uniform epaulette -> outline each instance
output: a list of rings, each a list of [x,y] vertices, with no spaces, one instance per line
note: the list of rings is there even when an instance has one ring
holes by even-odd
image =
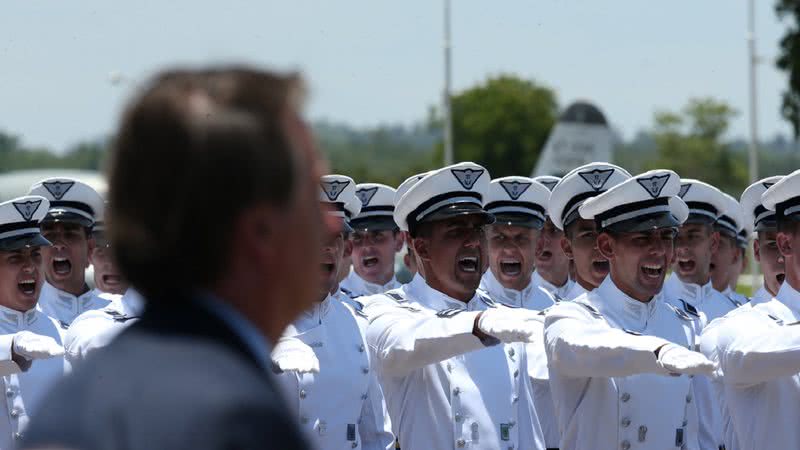
[[[582,302],[572,302],[579,305],[583,307],[589,311],[591,315],[598,318],[602,318],[603,317],[599,310],[598,310],[593,306],[589,304]]]
[[[558,294],[554,292],[550,294],[556,303],[559,303],[563,301],[566,301],[563,297]]]
[[[682,299],[679,299],[683,306],[683,310],[690,315],[695,317],[700,319],[700,315],[697,309],[691,304]]]
[[[642,336],[642,334],[643,333],[632,330],[623,328],[623,331],[629,334],[636,336]]]
[[[499,304],[493,300],[489,297],[479,292],[478,294],[479,298],[488,306],[491,307],[495,307]]]
[[[444,318],[450,318],[466,310],[459,308],[447,308],[449,309],[442,310],[436,313],[437,317]]]
[[[785,324],[784,323],[783,320],[771,314],[767,314],[769,318],[770,318],[776,322],[777,324],[781,326]],[[793,323],[792,325],[794,325]]]
[[[121,313],[115,310],[114,310],[107,309],[103,311],[110,316],[115,322],[119,322],[123,323],[129,320],[135,319],[137,317],[133,316],[129,316]]]
[[[404,303],[408,301],[400,294],[394,291],[388,291],[384,293],[384,295],[390,298],[399,303]]]
[[[347,303],[352,309],[355,314],[366,319],[369,318],[365,312],[363,311],[364,307],[363,303],[351,297]]]
[[[63,321],[59,320],[59,324],[62,329],[67,330],[68,330],[70,325],[67,323]]]
[[[351,291],[343,287],[339,287],[340,291],[350,298],[353,299],[357,298],[358,296],[356,295]]]
[[[742,303],[735,299],[731,296],[725,295],[725,296],[735,307],[739,307],[742,306]]]
[[[690,313],[682,309],[675,307],[675,306],[665,302],[668,308],[672,310],[679,318],[685,321],[689,321],[690,322],[695,320],[690,314]],[[689,306],[695,308],[682,300],[680,301]],[[699,317],[699,315],[696,316]],[[696,308],[695,311],[696,313]]]

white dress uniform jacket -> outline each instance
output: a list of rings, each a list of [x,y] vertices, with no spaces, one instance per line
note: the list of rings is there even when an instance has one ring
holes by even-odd
[[[13,337],[17,332],[26,331],[52,338],[61,344],[61,331],[57,322],[34,308],[24,313],[0,306],[0,360],[0,365],[2,372],[3,390],[5,394],[5,406],[0,409],[0,449],[6,450],[14,447],[14,442],[20,439],[29,421],[30,416],[36,413],[37,408],[42,406],[40,402],[49,389],[65,372],[65,361],[62,357],[34,360],[24,373],[11,358],[11,348]]]
[[[716,337],[717,350],[724,375],[725,394],[732,416],[741,450],[800,448],[800,385],[800,326],[795,325],[800,318],[800,293],[784,281],[776,297],[769,301],[755,305],[721,324]]]
[[[386,284],[382,285],[369,282],[365,280],[356,273],[355,270],[351,270],[349,274],[340,284],[340,289],[352,298],[375,295],[400,287],[400,283],[394,277]]]
[[[328,295],[325,300],[306,312],[284,331],[284,335],[296,338],[312,348],[319,361],[320,372],[315,374],[308,373],[286,372],[276,375],[293,414],[308,438],[320,450],[355,449],[359,448],[367,450],[390,449],[394,447],[394,437],[391,431],[391,425],[385,412],[383,395],[375,374],[370,366],[370,359],[363,333],[366,322],[358,323],[357,314],[342,302],[340,298]]]
[[[748,303],[749,299],[745,296],[739,293],[728,287],[724,291],[720,292],[732,302],[734,303],[736,307],[741,306]]]
[[[575,284],[574,280],[568,278],[567,282],[563,285],[559,287],[554,285],[543,278],[542,278],[538,272],[534,271],[531,284],[535,286],[540,286],[542,287],[557,299],[564,298],[573,286]]]
[[[645,303],[631,298],[618,289],[609,275],[597,289],[570,302],[562,302],[548,311],[545,324],[545,337],[550,368],[550,381],[562,435],[561,450],[635,449],[639,450],[698,449],[696,430],[697,414],[692,396],[692,380],[686,376],[669,376],[656,360],[655,349],[669,342],[693,349],[694,337],[690,317],[665,302],[660,295]]]
[[[763,284],[753,295],[748,303],[751,306],[757,304],[766,302],[770,300],[774,297],[766,288]]]
[[[560,439],[553,401],[549,385],[547,363],[543,341],[526,345],[526,349],[528,360],[528,373],[531,378],[533,399],[547,448],[556,448]],[[556,301],[546,289],[531,282],[523,291],[504,288],[496,278],[491,270],[487,270],[482,279],[480,286],[481,291],[494,301],[512,307],[520,307],[533,310],[543,311],[554,305]]]
[[[68,329],[71,324],[78,316],[87,311],[92,310],[101,309],[109,305],[110,300],[99,297],[91,290],[79,296],[75,296],[69,293],[60,290],[45,281],[41,291],[37,307],[42,312],[48,316],[57,320],[63,330]]]
[[[575,299],[588,292],[581,284],[575,281],[570,289],[562,299],[562,300],[571,301]]]
[[[390,413],[403,450],[434,450],[471,449],[481,450],[544,449],[542,433],[532,399],[530,380],[525,375],[527,364],[526,352],[521,344],[505,345],[494,339],[483,342],[473,334],[476,312],[496,306],[493,301],[478,293],[467,303],[454,299],[428,286],[424,279],[417,274],[412,281],[398,289],[372,298],[364,308],[370,322],[367,339],[379,370]]]
[[[737,303],[713,288],[711,281],[702,286],[681,281],[677,274],[673,272],[666,282],[662,293],[665,299],[672,305],[685,311],[691,316],[698,317],[692,313],[700,315],[700,320],[695,321],[696,327],[695,332],[698,339],[706,325],[716,319],[724,316],[738,307]],[[698,375],[695,379],[694,386],[699,419],[699,433],[698,438],[701,449],[718,449],[724,440],[724,428],[723,407],[709,377]]]
[[[143,312],[144,308],[144,301],[135,289],[128,289],[123,296],[103,293],[99,296],[111,302],[104,308],[87,311],[76,318],[70,326],[65,335],[64,339],[65,357],[72,367],[84,360],[90,353],[109,344],[121,331],[136,322]]]

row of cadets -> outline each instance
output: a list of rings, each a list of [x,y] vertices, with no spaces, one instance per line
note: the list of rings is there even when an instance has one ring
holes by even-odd
[[[408,181],[412,185],[396,200],[395,220],[402,231],[408,232],[421,270],[409,284],[366,300],[365,312],[369,318],[367,340],[380,374],[392,421],[403,449],[417,450],[472,449],[544,449],[543,437],[531,395],[530,379],[526,376],[527,360],[524,343],[540,340],[542,335],[542,316],[536,311],[504,307],[477,291],[482,275],[487,267],[485,227],[495,220],[484,208],[491,177],[486,169],[476,164],[465,162],[434,171],[417,180]]]
[[[0,410],[0,449],[11,449],[17,440],[21,439],[31,416],[39,408],[44,394],[65,372],[64,351],[61,345],[61,330],[58,322],[37,309],[37,304],[44,282],[44,276],[42,268],[43,250],[52,244],[41,235],[40,224],[47,214],[50,205],[47,199],[40,196],[27,196],[0,203],[0,295],[0,372],[5,401]]]
[[[42,234],[53,245],[43,248],[44,270],[46,279],[40,295],[38,306],[41,311],[59,321],[63,330],[66,330],[76,317],[86,311],[103,308],[109,304],[110,300],[97,295],[90,289],[85,280],[85,272],[89,265],[89,256],[94,246],[92,231],[95,221],[95,217],[103,212],[104,202],[101,196],[90,186],[78,180],[69,178],[50,178],[37,183],[31,187],[29,194],[42,196],[49,201],[50,207],[41,223]]]
[[[350,236],[352,247],[352,269],[347,276],[340,284],[340,288],[345,294],[354,298],[382,293],[400,286],[394,275],[395,254],[403,248],[403,236],[393,219],[395,189],[382,184],[372,183],[365,183],[356,185],[355,193],[362,205],[360,212],[350,221],[353,231]]]
[[[606,449],[698,449],[697,431],[698,421],[690,375],[711,373],[716,366],[701,354],[692,350],[695,344],[693,321],[687,314],[667,303],[661,293],[668,266],[673,257],[673,241],[678,227],[687,219],[689,209],[679,196],[680,180],[673,171],[655,170],[633,177],[584,202],[578,209],[580,217],[596,222],[598,250],[609,260],[610,273],[596,289],[568,302],[561,302],[548,311],[545,324],[545,342],[550,371],[550,383],[561,433],[560,448],[573,450]]]
[[[561,241],[564,232],[555,226],[548,212],[541,234],[536,254],[535,269],[533,280],[534,285],[543,287],[556,298],[564,298],[572,288],[574,281],[571,276],[570,260],[563,251],[561,247]],[[561,179],[555,176],[543,175],[532,179],[543,185],[551,191]]]
[[[272,352],[272,358],[279,383],[294,417],[307,437],[318,448],[328,450],[361,448],[371,450],[392,449],[395,442],[376,372],[372,369],[364,335],[366,321],[359,302],[343,295],[339,291],[339,276],[345,253],[351,251],[347,235],[353,231],[350,224],[353,218],[357,217],[362,206],[351,178],[340,175],[326,175],[321,178],[319,199],[326,213],[342,223],[340,230],[326,237],[321,250],[323,261],[318,280],[320,286],[319,303],[296,319],[285,331]]]
[[[762,182],[762,186],[767,188],[760,197],[760,203],[753,200],[763,188],[751,186],[742,198],[747,212],[754,212],[756,228],[769,222],[770,211],[774,211],[777,231],[775,235],[777,249],[783,259],[785,278],[773,299],[754,298],[748,306],[742,307],[722,320],[715,321],[704,332],[701,338],[701,347],[719,361],[720,369],[717,375],[722,380],[725,403],[731,416],[735,448],[745,450],[772,448],[800,448],[800,429],[796,426],[800,416],[800,329],[797,325],[800,320],[800,206],[800,171],[796,171],[777,181]],[[774,288],[774,280],[765,280],[765,287]],[[769,228],[765,226],[758,232],[761,239]],[[765,243],[758,244],[763,248]]]

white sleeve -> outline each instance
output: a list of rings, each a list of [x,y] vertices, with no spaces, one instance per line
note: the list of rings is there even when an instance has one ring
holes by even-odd
[[[359,432],[361,439],[363,450],[390,450],[394,449],[395,439],[391,429],[391,423],[382,390],[377,380],[377,378],[374,374],[370,376],[370,380],[368,388],[367,399],[363,402],[360,419]]]
[[[388,299],[373,301],[364,309],[370,321],[366,337],[375,362],[380,368],[382,374],[388,376],[401,376],[428,365],[446,360],[452,357],[483,348],[487,345],[473,334],[474,322],[480,311],[464,311],[444,318],[421,311],[413,311]],[[492,343],[499,342],[493,339]]]
[[[117,335],[124,327],[122,324],[117,325],[114,321],[101,317],[93,317],[80,320],[76,320],[68,329],[64,338],[65,358],[72,367],[79,365],[89,354],[98,349],[107,346]]]
[[[800,373],[800,326],[795,325],[781,326],[770,326],[766,318],[757,318],[756,314],[763,314],[759,312],[743,314],[725,323],[719,331],[717,341],[717,348],[724,377],[725,383],[740,386],[750,386],[781,377],[790,376]]]
[[[545,341],[549,367],[556,369],[562,375],[570,377],[621,377],[644,373],[669,374],[658,363],[655,350],[670,342],[659,337],[634,335],[611,327],[603,321],[590,318],[576,308],[582,307],[574,304],[562,304],[549,310],[545,320]]]
[[[4,334],[0,336],[0,376],[4,376],[22,372],[22,368],[17,363],[12,360],[13,352],[12,353],[13,340],[16,334]]]

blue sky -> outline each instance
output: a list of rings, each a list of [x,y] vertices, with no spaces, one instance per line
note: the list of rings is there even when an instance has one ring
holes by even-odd
[[[425,118],[428,106],[440,101],[442,85],[442,5],[438,0],[374,1],[185,1],[38,0],[4,2],[0,8],[0,129],[21,135],[26,144],[62,149],[76,141],[110,134],[132,86],[166,65],[192,65],[242,61],[284,70],[295,69],[304,72],[312,87],[307,116],[363,126],[385,123],[408,123]],[[514,73],[554,88],[562,106],[576,99],[588,99],[600,106],[614,126],[627,137],[651,124],[654,109],[678,109],[692,96],[713,96],[733,104],[741,113],[732,125],[731,136],[747,136],[746,0],[721,0],[656,2],[636,0],[503,1],[453,0],[453,88],[464,89],[496,73]],[[759,117],[761,137],[790,132],[778,111],[786,77],[773,67],[783,26],[775,17],[772,1],[757,0],[757,45],[764,62],[759,68]],[[109,83],[109,73],[118,72],[134,82]]]

